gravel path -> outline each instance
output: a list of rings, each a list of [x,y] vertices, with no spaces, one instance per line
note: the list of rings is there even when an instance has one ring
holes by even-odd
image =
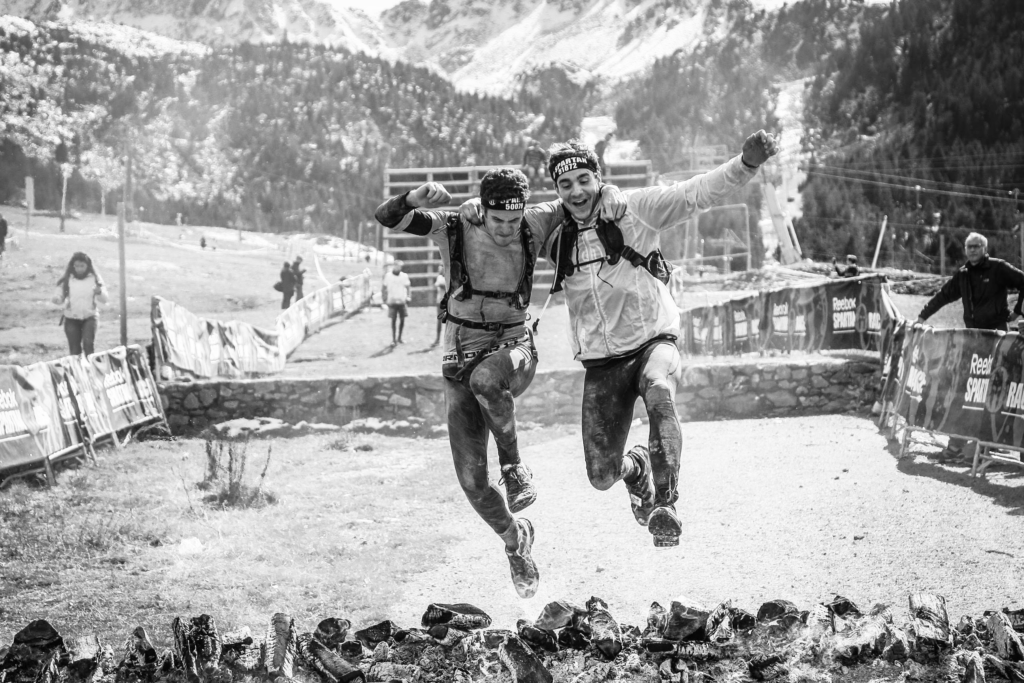
[[[996,471],[972,487],[968,470],[937,465],[919,453],[900,461],[889,452],[887,442],[870,420],[853,415],[685,424],[680,510],[685,525],[678,549],[654,549],[647,531],[634,523],[622,484],[601,493],[587,483],[579,434],[569,426],[545,443],[532,443],[529,430],[522,435],[523,457],[534,471],[540,498],[526,513],[538,529],[534,552],[543,578],[538,596],[525,602],[515,595],[500,542],[461,499],[465,523],[450,531],[458,537],[444,557],[404,589],[402,601],[391,610],[397,623],[416,623],[428,603],[468,601],[493,615],[495,627],[514,627],[517,618],[535,619],[548,600],[565,599],[581,605],[593,594],[604,598],[622,623],[644,623],[649,602],[683,598],[710,604],[732,598],[733,604],[755,612],[764,600],[785,597],[803,608],[841,593],[865,608],[882,601],[904,613],[908,594],[918,591],[938,592],[947,598],[951,618],[995,608],[1024,606],[1024,470]],[[631,443],[647,437],[647,426],[634,426]]]

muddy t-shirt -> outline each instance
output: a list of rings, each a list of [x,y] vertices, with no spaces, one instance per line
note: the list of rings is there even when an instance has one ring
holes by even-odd
[[[524,337],[527,310],[516,310],[507,300],[474,294],[461,301],[449,297],[448,312],[455,317],[476,322],[497,322],[508,326],[499,334],[486,330],[474,329],[456,324],[445,325],[444,354],[448,363],[458,348],[463,353],[488,349],[496,345]],[[503,247],[496,246],[485,228],[460,221],[459,226],[462,231],[464,260],[473,289],[515,292],[526,265],[521,236],[517,233],[510,245]],[[437,245],[446,273],[451,273],[450,252],[447,230],[448,220],[457,212],[437,210],[410,209],[396,224],[392,216],[381,214],[392,202],[388,202],[377,211],[378,221],[394,230],[427,236]],[[563,213],[560,202],[549,202],[527,207],[523,220],[529,229],[534,259],[541,250],[541,246],[562,221]]]

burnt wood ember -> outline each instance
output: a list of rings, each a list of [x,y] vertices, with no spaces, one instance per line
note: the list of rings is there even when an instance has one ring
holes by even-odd
[[[909,603],[910,613],[913,618],[911,624],[915,641],[914,645],[915,649],[923,654],[937,655],[943,650],[952,646],[949,622],[944,597],[932,594],[919,593],[909,596]]]
[[[668,640],[657,636],[649,636],[641,639],[641,646],[647,651],[651,653],[670,653],[675,651],[677,642]]]
[[[568,626],[558,631],[557,642],[560,648],[578,650],[587,650],[590,645],[590,635],[578,628]]]
[[[56,678],[58,664],[61,658],[67,654],[64,640],[47,620],[37,620],[31,622],[14,636],[13,642],[0,663],[0,680],[4,683],[48,683]]]
[[[547,604],[543,609],[540,615],[534,623],[534,625],[541,629],[554,631],[565,627],[571,625],[575,617],[586,613],[586,610],[563,601],[555,601]]]
[[[764,681],[770,681],[788,676],[789,670],[785,664],[781,655],[775,654],[769,655],[757,655],[748,662],[748,672],[751,677],[757,680]]]
[[[732,608],[730,611],[730,624],[733,629],[738,632],[748,631],[754,629],[757,625],[757,620],[754,615],[740,608]]]
[[[799,617],[801,611],[792,603],[785,600],[778,599],[763,603],[756,616],[757,623],[763,623],[776,622],[787,618]]]
[[[336,649],[345,639],[351,627],[351,622],[346,619],[341,619],[334,617],[329,617],[319,622],[316,629],[312,635],[319,641],[331,649]]]
[[[262,665],[262,644],[256,643],[247,628],[238,633],[225,634],[222,639],[221,663],[239,673],[248,674],[256,672]]]
[[[468,631],[464,631],[445,624],[437,624],[429,628],[427,632],[437,644],[446,647],[451,647],[459,642],[468,635]]]
[[[361,669],[351,664],[311,634],[305,634],[298,639],[297,648],[304,663],[319,674],[325,683],[350,683],[354,681],[365,681],[366,677]]]
[[[541,660],[518,636],[510,636],[498,647],[499,659],[509,672],[517,683],[552,683],[553,677]]]
[[[651,604],[648,612],[647,623],[642,635],[646,637],[656,637],[660,638],[663,635],[668,615],[668,611],[656,601]]]
[[[846,616],[859,617],[863,615],[855,604],[850,600],[842,596],[836,595],[831,602],[825,605],[835,615],[841,617],[848,617]]]
[[[732,652],[733,648],[704,642],[688,642],[679,642],[674,650],[675,657],[684,660],[696,660],[700,661],[709,660],[719,660],[725,658]]]
[[[720,604],[712,610],[708,617],[702,633],[700,639],[715,642],[727,642],[732,640],[735,634],[734,630],[731,625],[730,614],[732,606],[730,600]],[[695,638],[699,634],[695,634]]]
[[[101,644],[95,635],[71,638],[67,642],[67,654],[66,658],[68,674],[73,680],[86,680],[96,671],[100,663]]]
[[[986,678],[984,670],[984,662],[982,656],[977,652],[965,652],[960,654],[958,661],[965,671],[961,683],[986,683]]]
[[[995,673],[1000,677],[1008,679],[1012,683],[1024,683],[1024,666],[1003,660],[996,656],[986,653],[983,657],[985,668]]]
[[[131,683],[135,681],[151,681],[155,675],[159,664],[159,657],[144,627],[138,626],[126,640],[123,647],[123,657],[117,669],[116,680],[120,683]]]
[[[177,618],[170,624],[175,647],[158,655],[146,630],[140,626],[129,636],[118,656],[95,637],[63,638],[47,622],[32,622],[9,647],[0,647],[0,683],[312,683],[394,682],[465,683],[540,681],[650,683],[676,680],[690,683],[823,681],[842,668],[843,680],[897,680],[881,659],[903,664],[894,676],[907,683],[1024,683],[1024,642],[1007,610],[985,612],[984,618],[962,617],[951,629],[942,597],[921,593],[909,599],[910,613],[898,627],[889,608],[877,604],[867,615],[839,595],[806,611],[802,621],[796,608],[776,602],[764,622],[736,631],[734,624],[750,625],[756,618],[723,601],[710,612],[678,600],[669,611],[653,602],[644,628],[619,624],[605,602],[591,597],[585,610],[564,602],[549,603],[540,614],[546,623],[560,625],[549,630],[523,618],[514,630],[485,628],[472,631],[454,627],[483,622],[480,610],[439,603],[428,606],[430,628],[397,629],[389,620],[354,633],[348,620],[333,618],[321,620],[314,631],[297,636],[293,620],[286,614],[274,614],[264,640],[256,641],[246,630],[220,635],[211,617]],[[695,620],[699,626],[683,639],[665,638],[690,627]],[[851,668],[866,666],[882,670],[851,672]]]
[[[269,625],[264,646],[264,654],[263,658],[268,675],[272,680],[279,677],[292,678],[294,671],[293,667],[297,648],[296,638],[293,619],[284,613],[275,613]]]
[[[558,652],[557,636],[554,631],[538,628],[528,620],[520,619],[517,623],[517,630],[519,637],[536,650],[540,649],[549,652]]]
[[[423,672],[419,666],[408,664],[398,664],[390,662],[380,662],[372,665],[368,672],[368,681],[388,682],[395,681],[421,681]]]
[[[1012,662],[1018,662],[1024,660],[1024,645],[1019,634],[1014,629],[1009,617],[1004,613],[999,612],[989,616],[986,623],[988,631],[992,639],[997,655],[1002,659]]]
[[[891,622],[891,614],[887,611],[882,611],[859,624],[851,633],[842,635],[836,640],[835,649],[839,659],[844,665],[851,665],[861,661],[870,661],[881,655],[889,644],[889,626]]]
[[[408,629],[398,629],[393,636],[393,640],[397,643],[405,645],[416,643],[425,642],[431,639],[429,633],[423,629],[413,628]]]
[[[623,646],[621,629],[608,610],[607,604],[598,597],[592,597],[587,603],[591,633],[591,643],[605,661],[613,661],[621,651]]]
[[[348,633],[345,639],[336,649],[344,656],[348,658],[359,658],[363,656],[364,648],[364,644],[352,633]]]
[[[1007,615],[1008,618],[1016,631],[1020,632],[1024,632],[1024,609],[1011,610],[1007,608],[1003,608],[1002,612]]]
[[[218,665],[221,655],[222,645],[213,618],[207,614],[187,620],[176,617],[172,623],[172,632],[174,636],[175,653],[183,668],[187,679],[194,682],[204,679],[207,673],[212,672]]]
[[[687,606],[677,601],[672,601],[668,613],[664,630],[662,635],[665,639],[678,641],[683,640],[696,633],[703,630],[707,622],[710,613],[702,608]]]
[[[491,617],[477,607],[467,603],[447,604],[432,603],[428,607],[421,618],[421,624],[424,628],[434,625],[443,624],[466,631],[487,628],[492,624]]]
[[[392,637],[396,629],[390,620],[385,620],[364,629],[356,631],[354,634],[355,638],[363,644],[367,648],[371,650],[376,647],[377,643],[387,640]]]

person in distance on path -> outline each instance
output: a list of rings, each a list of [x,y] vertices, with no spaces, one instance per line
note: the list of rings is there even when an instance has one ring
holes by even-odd
[[[767,159],[779,151],[774,137],[761,130],[746,139],[742,153],[714,170],[677,184],[624,190],[628,211],[617,223],[602,222],[593,207],[602,185],[599,160],[593,148],[577,140],[551,146],[547,170],[570,216],[547,245],[547,258],[557,269],[552,292],[564,289],[569,316],[571,340],[575,356],[586,368],[582,412],[582,433],[588,478],[596,489],[609,490],[620,478],[625,484],[636,521],[648,527],[656,547],[678,546],[681,527],[676,511],[682,435],[675,409],[676,388],[682,371],[676,340],[680,334],[680,313],[663,281],[664,267],[660,252],[660,233],[681,226],[687,219],[712,206],[747,183]],[[650,421],[649,443],[624,452],[636,398],[643,398]],[[462,210],[472,220],[474,207],[467,203]]]
[[[404,263],[400,260],[395,260],[390,272],[385,273],[382,286],[382,299],[388,307],[388,314],[391,322],[392,346],[404,343],[402,338],[407,312],[408,303],[411,299],[411,282],[407,273],[403,272]],[[396,330],[396,318],[397,320],[397,333]]]
[[[480,227],[464,221],[456,211],[431,210],[449,205],[452,197],[441,184],[429,181],[415,190],[386,200],[376,211],[376,219],[387,228],[427,237],[437,244],[447,277],[447,291],[438,309],[445,321],[442,363],[450,443],[458,481],[474,510],[504,541],[514,586],[521,598],[533,597],[539,584],[539,572],[531,554],[535,531],[529,520],[512,516],[533,503],[537,495],[530,471],[521,461],[518,445],[514,400],[530,385],[535,373],[538,354],[525,323],[532,290],[535,263],[541,244],[564,219],[558,201],[527,207],[530,192],[526,177],[520,170],[498,169],[487,172],[479,185],[484,218]],[[507,502],[488,477],[487,448],[488,433],[494,436]],[[608,205],[614,212],[616,191],[610,187]]]

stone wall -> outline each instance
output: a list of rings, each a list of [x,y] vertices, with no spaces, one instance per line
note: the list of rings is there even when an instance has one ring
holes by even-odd
[[[343,425],[360,418],[394,419],[420,416],[430,424],[445,424],[442,377],[431,375],[412,376],[299,379],[219,380],[160,384],[160,392],[172,431],[180,435],[195,435],[212,424],[234,418],[275,417],[291,423],[303,421]],[[760,359],[736,358],[700,364],[687,364],[677,398],[678,413],[683,421],[766,417],[850,412],[869,408],[875,400],[879,382],[879,361],[867,358],[854,360],[823,356]],[[579,422],[583,380],[583,369],[540,371],[525,395],[516,400],[519,421],[547,424]],[[643,403],[637,402],[636,417],[643,415]]]

